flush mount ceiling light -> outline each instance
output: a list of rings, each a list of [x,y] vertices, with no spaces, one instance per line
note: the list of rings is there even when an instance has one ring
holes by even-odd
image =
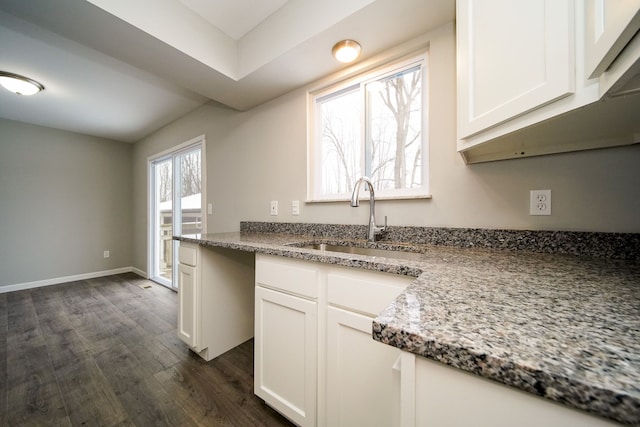
[[[334,45],[332,51],[333,56],[339,61],[344,63],[348,63],[353,61],[358,58],[360,54],[362,49],[360,44],[353,40],[342,40]]]
[[[8,90],[19,95],[27,95],[25,96],[33,95],[45,89],[44,86],[38,82],[29,78],[8,72],[0,71],[0,84]]]

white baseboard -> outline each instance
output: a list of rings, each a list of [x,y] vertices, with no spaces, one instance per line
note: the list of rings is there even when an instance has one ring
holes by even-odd
[[[88,273],[42,280],[30,282],[8,285],[4,286],[0,286],[0,293],[10,292],[34,288],[47,286],[64,283],[75,281],[107,276],[125,273],[132,272],[146,278],[146,272],[143,271],[134,267],[124,267],[122,268]]]
[[[149,279],[149,278],[146,272],[142,270],[135,267],[131,267],[131,272],[132,272],[142,277],[142,278]]]

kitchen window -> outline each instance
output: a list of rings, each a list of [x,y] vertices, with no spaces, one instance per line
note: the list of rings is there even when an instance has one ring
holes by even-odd
[[[363,175],[372,178],[377,198],[408,198],[428,196],[428,139],[427,52],[379,68],[357,77],[317,91],[309,93],[309,107],[308,112],[310,129],[308,145],[309,161],[308,188],[308,200],[313,201],[345,200],[349,198],[356,180]]]

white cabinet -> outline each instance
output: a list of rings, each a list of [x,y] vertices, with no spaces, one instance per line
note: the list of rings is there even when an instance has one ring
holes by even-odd
[[[372,319],[394,300],[406,287],[412,279],[408,277],[348,269],[331,268],[327,278],[328,290],[326,369],[326,425],[334,427],[369,426],[387,427],[393,425],[394,413],[394,395],[392,366],[401,352],[399,349],[372,340]]]
[[[253,254],[219,248],[204,248],[192,243],[180,242],[178,272],[178,290],[179,298],[178,321],[178,335],[191,349],[206,360],[210,360],[253,337],[254,313],[254,259]]]
[[[256,258],[255,353],[254,392],[268,404],[297,424],[303,426],[390,426],[394,416],[393,399],[394,395],[392,366],[400,353],[399,349],[372,340],[372,319],[393,301],[413,279],[410,277],[258,254]]]
[[[617,1],[613,0],[587,0],[587,59],[591,62],[587,65],[593,69],[592,77],[599,77],[600,95],[604,98],[608,99],[623,95],[636,94],[640,92],[640,29],[640,0]]]
[[[567,0],[520,1],[516,4],[511,0],[459,0],[457,6],[457,54],[459,67],[458,82],[458,138],[463,139],[574,92],[574,23],[573,1]]]
[[[586,0],[586,70],[590,78],[600,77],[616,58],[640,28],[640,0]]]
[[[196,334],[197,318],[196,303],[198,299],[196,293],[198,288],[196,274],[196,268],[188,265],[178,264],[178,271],[179,295],[179,302],[178,335],[185,343],[191,347],[196,347]]]
[[[197,307],[197,303],[200,299],[198,294],[199,288],[198,271],[196,267],[198,263],[197,260],[199,254],[198,245],[190,245],[182,243],[179,248],[178,281],[179,297],[178,324],[178,335],[185,343],[191,347],[195,347],[197,344],[196,338],[198,321],[197,317],[198,313]]]
[[[318,341],[317,336],[317,294],[318,284],[316,271],[311,264],[298,261],[259,255],[256,260],[255,321],[254,393],[275,409],[300,426],[316,426],[317,364]]]
[[[610,427],[622,425],[557,403],[445,365],[431,360],[403,352],[399,362],[402,374],[402,382],[400,386],[401,400],[401,427],[464,427],[473,425],[479,427],[539,427]]]
[[[457,0],[456,44],[457,48],[458,151],[466,163],[472,163],[633,144],[638,142],[636,112],[640,107],[640,96],[612,98],[617,94],[639,92],[640,85],[640,36],[632,37],[640,24],[638,0],[523,0],[516,2],[505,0]],[[595,71],[600,73],[599,78],[589,78]]]

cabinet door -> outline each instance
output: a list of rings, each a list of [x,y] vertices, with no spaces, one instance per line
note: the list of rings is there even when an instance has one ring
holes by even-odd
[[[640,0],[586,0],[586,70],[590,78],[600,77],[640,28]]]
[[[197,309],[198,311],[197,301],[198,297],[197,292],[197,285],[196,267],[188,266],[184,264],[178,264],[178,287],[179,299],[178,322],[178,337],[191,347],[195,347],[197,343],[196,341],[197,323]]]
[[[300,426],[314,426],[316,421],[317,355],[317,302],[256,286],[255,295],[255,357],[254,392],[268,404]]]
[[[457,7],[458,124],[458,138],[462,139],[573,93],[575,89],[574,22],[573,2],[569,0],[522,1],[504,0],[458,0]]]
[[[395,400],[392,367],[400,353],[399,349],[376,342],[371,338],[373,318],[329,306],[327,317],[327,425],[348,427],[355,426],[374,426],[387,427],[393,425]]]
[[[415,357],[415,426],[436,427],[445,426],[516,427],[615,427],[621,424],[594,416],[586,412],[571,408],[543,398],[445,365],[425,358]]]

